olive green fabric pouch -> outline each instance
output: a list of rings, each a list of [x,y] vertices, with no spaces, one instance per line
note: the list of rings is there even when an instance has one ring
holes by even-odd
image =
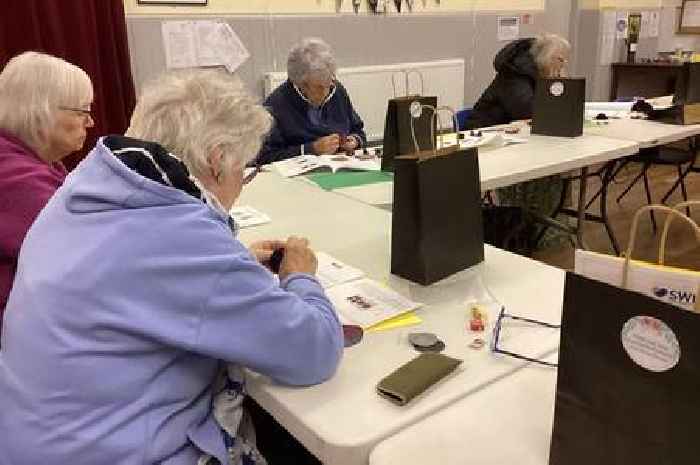
[[[398,405],[404,405],[452,372],[460,365],[463,361],[442,354],[434,353],[423,353],[400,367],[379,382],[376,389],[379,395]]]

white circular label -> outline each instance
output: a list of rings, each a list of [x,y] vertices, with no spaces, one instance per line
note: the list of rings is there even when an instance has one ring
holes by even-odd
[[[657,372],[664,372],[676,366],[680,359],[680,346],[677,338],[673,331],[661,320],[647,316],[638,316],[630,319],[624,324],[621,335],[622,344],[629,357],[638,365],[650,371]]]
[[[422,105],[421,103],[417,101],[413,101],[410,105],[409,110],[413,118],[420,118],[420,117],[422,113]]]
[[[550,87],[550,93],[554,96],[558,97],[564,94],[564,85],[562,82],[558,81],[553,83],[552,83]]]

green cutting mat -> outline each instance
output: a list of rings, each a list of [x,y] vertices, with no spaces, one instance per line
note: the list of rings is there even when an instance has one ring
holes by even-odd
[[[391,182],[393,179],[393,174],[379,171],[364,171],[360,172],[350,171],[341,171],[334,173],[322,173],[309,175],[308,178],[322,188],[326,190],[332,190],[347,187],[358,186],[383,182]]]

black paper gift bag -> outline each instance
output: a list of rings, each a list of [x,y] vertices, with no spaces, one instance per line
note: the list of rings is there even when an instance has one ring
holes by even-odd
[[[411,131],[411,105],[417,103],[423,106],[437,107],[437,96],[420,96],[416,95],[393,98],[389,100],[386,114],[383,144],[382,171],[393,171],[393,161],[396,156],[415,153],[415,146]],[[434,123],[432,113],[423,111],[421,115],[414,120],[414,130],[418,146],[429,147],[435,145],[431,138],[435,137],[435,128],[430,126]]]
[[[477,149],[461,149],[451,147],[442,150],[399,156],[394,161],[394,181],[391,260],[391,273],[424,285],[430,284],[482,261],[484,257],[480,185]]]
[[[549,465],[660,465],[685,465],[699,463],[700,445],[696,426],[700,417],[700,316],[636,292],[626,290],[570,273],[566,277],[554,422]]]
[[[554,79],[541,79],[537,80],[533,108],[533,115],[531,133],[535,134],[564,137],[574,137],[581,136],[583,132],[583,127],[585,100],[585,79],[579,78],[556,78]]]

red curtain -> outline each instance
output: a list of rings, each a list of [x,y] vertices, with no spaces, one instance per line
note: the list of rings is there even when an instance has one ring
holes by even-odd
[[[87,72],[93,83],[95,94],[92,108],[95,127],[90,130],[83,150],[63,160],[70,170],[93,148],[97,137],[108,134],[123,133],[127,127],[135,102],[135,93],[131,72],[123,0],[3,0],[2,11],[0,15],[0,68],[12,57],[24,51],[33,50],[52,54],[79,66]]]

